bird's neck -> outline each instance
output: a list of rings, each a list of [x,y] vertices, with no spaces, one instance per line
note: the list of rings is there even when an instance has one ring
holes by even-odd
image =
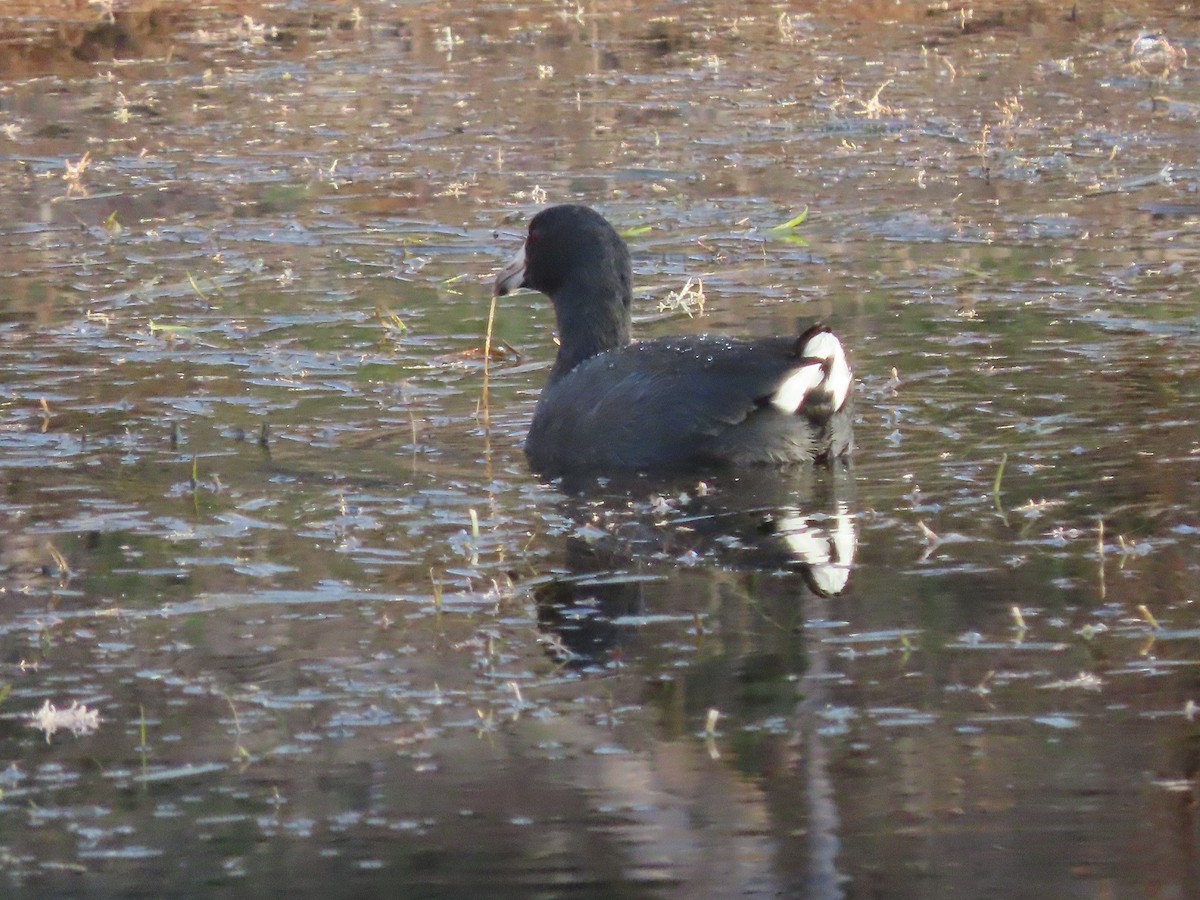
[[[630,316],[631,295],[628,289],[615,288],[621,299],[614,303],[611,297],[613,287],[606,290],[603,284],[566,287],[554,297],[560,343],[555,362],[550,374],[551,383],[563,377],[581,363],[598,354],[627,346],[630,342]],[[607,293],[606,297],[595,296],[597,292]]]

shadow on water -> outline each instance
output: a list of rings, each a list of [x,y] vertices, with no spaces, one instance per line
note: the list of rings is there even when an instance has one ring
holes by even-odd
[[[572,523],[561,554],[550,561],[555,576],[535,589],[539,627],[555,635],[551,646],[572,666],[584,667],[620,665],[625,643],[645,636],[648,623],[674,620],[694,623],[698,639],[703,639],[703,610],[695,605],[695,577],[688,578],[688,569],[697,565],[733,573],[788,573],[795,592],[784,619],[792,622],[805,592],[827,598],[843,592],[850,577],[856,541],[852,499],[854,483],[843,465],[819,478],[810,471],[781,472],[773,469],[721,474],[709,479],[661,478],[602,479],[603,485],[569,484],[563,515]],[[753,604],[754,587],[745,587],[747,600]]]

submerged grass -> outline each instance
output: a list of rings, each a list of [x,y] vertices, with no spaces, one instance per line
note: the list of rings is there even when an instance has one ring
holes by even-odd
[[[408,326],[397,313],[380,305],[376,305],[374,309],[374,316],[376,321],[383,329],[385,338],[397,340],[408,334]]]

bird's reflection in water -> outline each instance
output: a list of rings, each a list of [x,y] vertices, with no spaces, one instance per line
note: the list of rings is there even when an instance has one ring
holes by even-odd
[[[845,500],[835,500],[835,510],[818,518],[807,515],[799,508],[781,510],[777,533],[787,546],[795,568],[799,570],[811,590],[820,596],[833,597],[843,593],[848,582],[857,544],[857,533],[854,519]]]
[[[688,610],[680,608],[678,580],[688,579],[682,594],[695,593],[697,585],[717,580],[721,572],[796,572],[811,593],[823,598],[836,597],[847,590],[857,544],[852,478],[845,465],[828,469],[781,472],[765,468],[703,480],[635,478],[563,485],[569,495],[562,505],[573,530],[565,539],[561,564],[555,566],[555,576],[535,589],[539,624],[557,654],[577,668],[606,667],[622,657],[622,650],[646,622],[660,616],[686,617]],[[699,616],[704,604],[690,610]]]

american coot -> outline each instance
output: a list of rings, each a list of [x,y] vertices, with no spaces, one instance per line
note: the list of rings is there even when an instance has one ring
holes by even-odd
[[[626,243],[598,212],[581,205],[560,205],[545,209],[532,218],[524,246],[498,276],[494,290],[499,297],[523,286],[549,295],[555,309],[561,346],[537,405],[524,449],[534,470],[546,476],[585,471],[600,472],[828,460],[848,454],[852,447],[852,375],[840,340],[826,327],[817,323],[798,337],[737,340],[721,337],[683,337],[631,342],[631,262]]]

